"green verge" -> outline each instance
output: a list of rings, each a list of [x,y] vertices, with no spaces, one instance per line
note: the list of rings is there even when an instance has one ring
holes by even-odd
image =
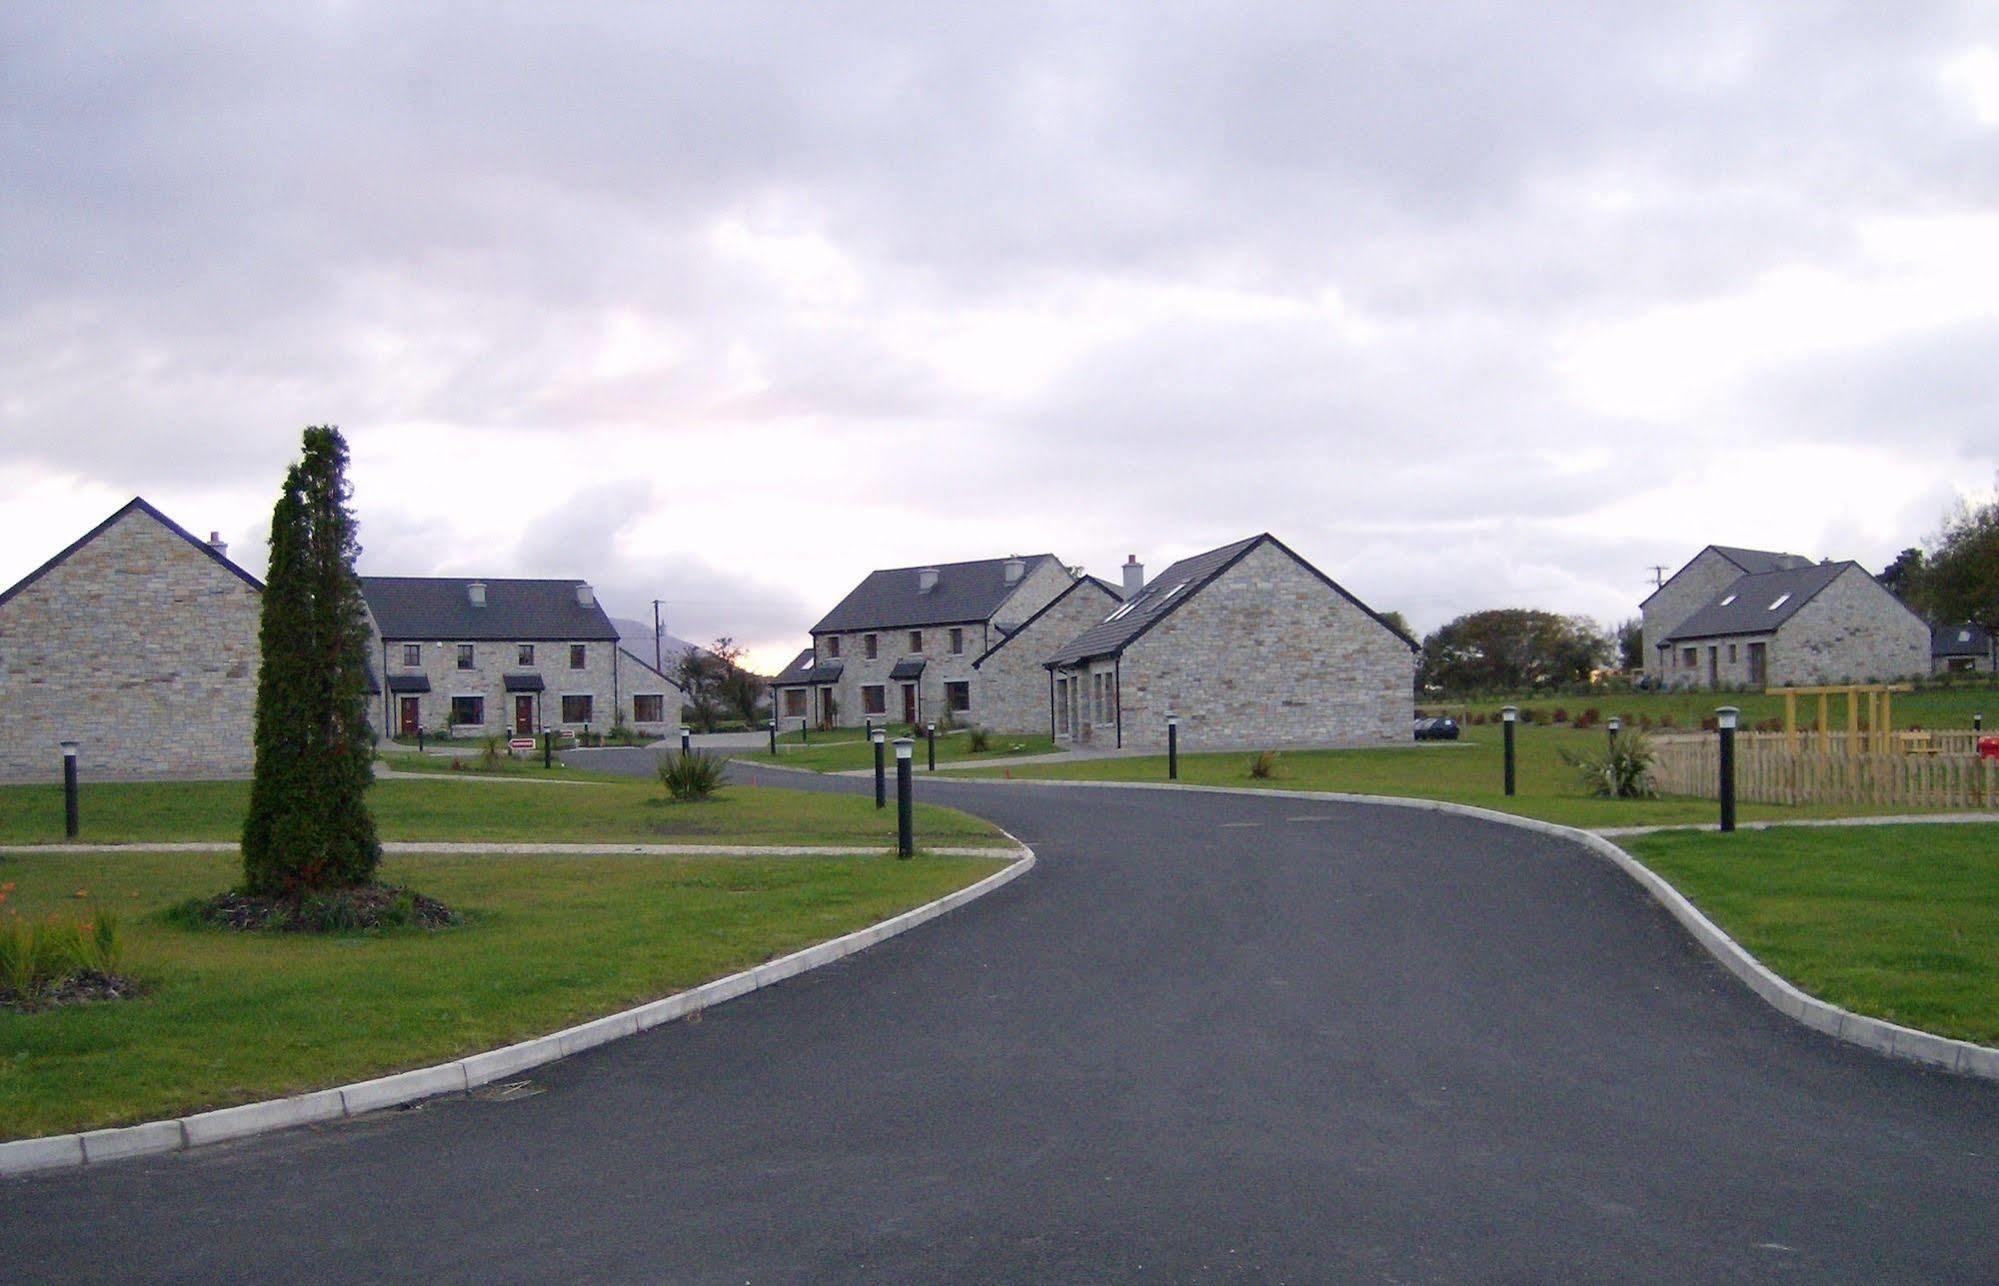
[[[0,883],[14,882],[9,908],[31,917],[101,906],[120,915],[127,970],[151,987],[139,999],[81,1004],[30,1014],[0,1010],[0,1138],[33,1136],[161,1118],[309,1090],[443,1061],[537,1035],[681,990],[872,923],[960,888],[999,868],[997,860],[965,858],[744,858],[388,856],[380,875],[440,897],[468,917],[457,929],[340,936],[253,934],[179,928],[165,920],[164,907],[226,886],[241,876],[234,859],[210,855],[53,853],[0,859]]]
[[[1867,827],[1781,828],[1721,835],[1714,832],[1669,832],[1622,839],[1623,846],[1674,886],[1767,966],[1813,996],[1850,1010],[1934,1033],[1986,1044],[1999,1044],[1999,823]]]
[[[814,733],[810,744],[799,744],[794,733],[779,742],[779,753],[774,760],[767,749],[736,756],[742,760],[829,772],[871,769],[874,761],[872,744],[853,736],[822,742],[820,733]],[[937,737],[937,762],[998,762],[1025,756],[1053,753],[1057,748],[1048,735],[991,733],[987,752],[972,752],[968,735],[962,730]],[[927,749],[924,738],[918,734],[913,752],[917,772],[923,772],[927,762]],[[893,771],[893,746],[885,748],[889,770]],[[890,738],[902,734],[891,729]]]
[[[711,800],[688,804],[670,803],[660,785],[607,776],[590,786],[502,780],[457,780],[454,776],[431,780],[393,779],[377,781],[368,799],[384,841],[713,843],[728,844],[894,845],[895,809],[876,809],[871,798],[730,784]],[[80,842],[236,841],[240,835],[249,783],[234,782],[86,783],[79,789]],[[62,841],[63,809],[61,785],[0,786],[0,843],[46,843]],[[1006,844],[992,825],[956,811],[918,802],[914,822],[919,845]]]
[[[1592,708],[1604,719],[1615,716],[1634,726],[1643,718],[1657,725],[1669,717],[1680,730],[1695,729],[1721,705],[1738,706],[1745,726],[1783,717],[1783,698],[1761,692],[1667,692],[1610,692],[1560,696],[1514,696],[1422,698],[1415,704],[1427,712],[1464,719],[1475,712],[1496,722],[1501,707],[1510,703],[1533,715],[1536,727],[1544,726],[1558,709],[1565,711],[1571,721]],[[1973,715],[1983,713],[1988,729],[1999,724],[1999,686],[1990,681],[1958,679],[1946,686],[1939,680],[1921,690],[1892,696],[1892,722],[1898,728],[1970,729]],[[1817,715],[1817,697],[1798,697],[1799,726],[1809,727]],[[1828,720],[1835,729],[1845,728],[1844,698],[1829,697]],[[1466,732],[1487,732],[1485,726],[1473,725]]]
[[[1614,800],[1589,797],[1561,753],[1602,748],[1606,734],[1600,729],[1581,730],[1537,725],[1517,729],[1517,795],[1503,795],[1503,752],[1500,730],[1490,727],[1466,729],[1462,741],[1358,749],[1279,752],[1275,777],[1260,780],[1249,777],[1250,752],[1181,754],[1180,781],[1187,784],[1356,793],[1447,800],[1584,828],[1707,823],[1716,820],[1717,803],[1699,799]],[[1166,757],[1156,755],[965,770],[967,775],[1027,779],[1166,782]],[[1905,806],[1798,806],[1742,804],[1741,819],[1774,821],[1919,811]]]

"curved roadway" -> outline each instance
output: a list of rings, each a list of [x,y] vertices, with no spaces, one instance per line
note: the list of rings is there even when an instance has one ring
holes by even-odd
[[[1803,1029],[1753,999],[1626,878],[1573,845],[1500,825],[1427,812],[1282,799],[924,781],[921,795],[988,815],[1034,845],[1042,865],[985,900],[861,955],[678,1023],[537,1071],[516,1097],[467,1098],[180,1155],[0,1183],[0,1256],[9,1277],[517,1280],[1039,1280],[1138,1276],[1385,1280],[1992,1280],[1999,1275],[1999,1087],[1869,1055]]]

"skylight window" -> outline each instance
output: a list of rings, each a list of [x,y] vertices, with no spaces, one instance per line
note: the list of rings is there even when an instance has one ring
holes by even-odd
[[[1118,620],[1130,612],[1137,604],[1137,600],[1135,599],[1122,605],[1116,609],[1107,617],[1103,623],[1108,623]]]
[[[1967,628],[1959,631],[1959,642],[1971,642],[1971,632]]]
[[[1724,607],[1729,605],[1736,601],[1737,594],[1731,593],[1720,600],[1718,605]]]
[[[1768,610],[1774,611],[1781,607],[1792,596],[1790,592],[1785,592],[1777,597],[1769,606]]]

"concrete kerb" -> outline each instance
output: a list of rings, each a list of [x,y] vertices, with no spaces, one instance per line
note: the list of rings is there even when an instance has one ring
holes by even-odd
[[[1288,791],[1264,788],[1185,785],[1154,782],[1068,781],[977,778],[963,780],[985,784],[1051,788],[1136,789],[1169,792],[1196,792],[1388,806],[1461,815],[1531,830],[1576,843],[1611,862],[1646,889],[1712,955],[1755,994],[1778,1011],[1812,1029],[1875,1052],[1981,1078],[1999,1080],[1999,1049],[1941,1036],[1848,1011],[1804,993],[1765,966],[1696,907],[1673,886],[1611,840],[1590,831],[1470,805],[1427,799],[1332,792]]]
[[[1012,858],[1004,868],[962,889],[881,922],[674,995],[537,1038],[441,1064],[320,1091],[126,1127],[0,1142],[0,1176],[12,1176],[176,1151],[296,1126],[351,1117],[448,1093],[463,1092],[657,1026],[843,958],[937,918],[990,893],[1026,873],[1037,863],[1033,850],[1009,835],[1017,847],[1011,850],[977,850],[977,855]]]

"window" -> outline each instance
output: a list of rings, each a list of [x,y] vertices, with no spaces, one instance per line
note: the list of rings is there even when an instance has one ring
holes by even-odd
[[[524,667],[531,667],[535,665],[535,645],[523,643],[518,645],[517,652],[517,664]]]
[[[571,644],[569,650],[569,668],[573,670],[584,670],[587,666],[587,646],[583,644]]]
[[[1720,600],[1718,606],[1727,606],[1735,602],[1738,594],[1730,593]]]
[[[784,716],[790,718],[803,718],[806,714],[806,692],[802,689],[785,689],[783,696]]]
[[[1684,647],[1681,654],[1683,668],[1694,668],[1697,664],[1697,649],[1693,647]]]
[[[1974,658],[1968,657],[1952,657],[1947,659],[1947,672],[1955,674],[1962,673],[1970,673],[1974,671]]]
[[[1732,643],[1728,645],[1728,662],[1732,665],[1738,662],[1737,644]]]
[[[947,709],[953,712],[965,712],[970,710],[969,681],[948,681],[943,685]]]
[[[634,723],[664,723],[664,701],[663,694],[635,694],[633,698],[633,711]]]
[[[483,696],[453,696],[451,700],[451,724],[456,725],[480,725],[484,724],[483,709]]]
[[[456,668],[460,670],[471,670],[475,668],[475,655],[474,644],[458,644],[456,650]]]
[[[561,697],[562,722],[567,723],[587,723],[591,721],[593,710],[593,698],[589,695],[574,695],[566,694]]]
[[[837,636],[829,636],[825,639],[826,655],[829,659],[836,659],[840,657],[841,651],[841,639]]]
[[[923,649],[923,633],[919,630],[913,630],[908,632],[908,654],[920,654]]]
[[[1059,678],[1055,680],[1054,697],[1056,729],[1057,733],[1067,733],[1069,728],[1068,692],[1069,682],[1066,678]]]
[[[863,685],[861,690],[864,714],[879,715],[886,713],[885,684]]]
[[[878,638],[876,634],[870,633],[863,636],[864,654],[866,659],[876,659],[878,655]]]
[[[1792,596],[1790,592],[1785,592],[1772,601],[1767,610],[1775,611],[1785,603]]]
[[[962,655],[964,648],[964,633],[962,628],[952,628],[949,632],[949,649],[952,655]]]
[[[402,646],[402,664],[408,668],[422,668],[422,644],[409,643]]]

